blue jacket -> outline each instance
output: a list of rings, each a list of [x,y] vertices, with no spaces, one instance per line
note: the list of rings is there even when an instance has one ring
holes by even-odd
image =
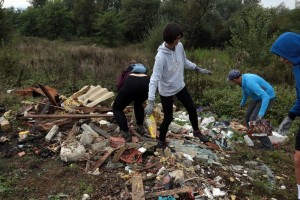
[[[299,116],[300,114],[300,62],[300,35],[295,33],[290,32],[286,32],[279,36],[275,42],[273,44],[270,51],[275,54],[279,56],[284,58],[292,63],[293,63],[293,72],[296,84],[296,90],[297,98],[293,106],[290,111],[292,113],[297,116]]]
[[[257,101],[262,101],[261,107],[259,111],[258,115],[262,117],[264,116],[269,104],[269,100],[275,98],[275,93],[273,87],[266,81],[261,77],[255,74],[243,74],[242,77],[242,86],[243,96],[240,105],[244,106],[249,96],[254,100]]]

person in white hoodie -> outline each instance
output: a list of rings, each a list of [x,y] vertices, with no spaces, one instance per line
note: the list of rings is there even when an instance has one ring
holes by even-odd
[[[184,68],[196,71],[197,73],[210,74],[213,72],[199,67],[194,63],[188,60],[185,53],[184,48],[180,40],[184,36],[181,27],[176,23],[170,23],[166,25],[163,34],[163,38],[164,42],[159,46],[155,59],[155,63],[153,68],[153,72],[150,79],[147,105],[145,109],[145,114],[149,115],[153,112],[155,101],[156,88],[158,88],[164,114],[164,118],[162,123],[160,126],[160,130],[159,139],[156,147],[164,149],[168,146],[166,140],[166,136],[169,126],[173,119],[173,107],[174,95],[180,101],[187,111],[189,115],[189,118],[193,128],[193,132],[194,136],[199,138],[204,143],[208,142],[208,138],[199,131],[197,112],[192,98],[188,91],[184,81]]]

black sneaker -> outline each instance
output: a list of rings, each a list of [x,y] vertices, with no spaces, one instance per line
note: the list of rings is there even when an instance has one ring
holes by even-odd
[[[158,140],[156,147],[156,148],[164,150],[168,147],[171,151],[171,152],[175,152],[175,149],[169,146],[166,141],[164,141]]]
[[[127,131],[128,132],[122,131],[120,131],[120,133],[127,143],[132,142],[132,135]]]
[[[146,134],[146,131],[143,125],[138,125],[137,129],[136,130],[139,134],[143,136],[144,135]]]
[[[208,137],[202,134],[200,130],[194,130],[193,132],[193,136],[199,138],[201,142],[206,143],[209,141]]]

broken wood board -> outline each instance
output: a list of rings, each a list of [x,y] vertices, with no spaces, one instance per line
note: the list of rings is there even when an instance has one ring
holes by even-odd
[[[107,139],[109,139],[111,136],[104,130],[97,126],[92,123],[89,123],[89,125],[93,130]]]
[[[60,114],[62,115],[56,114],[42,114],[38,115],[34,114],[29,114],[20,118],[77,118],[81,119],[86,118],[94,118],[109,117],[113,117],[113,115],[111,114]],[[126,116],[131,116],[131,114],[126,114]]]
[[[131,180],[132,184],[132,200],[145,200],[145,198],[143,182],[142,174],[140,173],[133,173]]]
[[[93,172],[105,162],[106,160],[115,150],[114,148],[110,148],[107,153],[98,160],[93,166],[91,171]]]
[[[152,192],[148,194],[146,194],[146,199],[154,198],[160,196],[167,196],[176,194],[185,193],[192,192],[192,188],[188,187],[184,187],[182,188],[177,188],[172,190],[168,190],[156,192]]]

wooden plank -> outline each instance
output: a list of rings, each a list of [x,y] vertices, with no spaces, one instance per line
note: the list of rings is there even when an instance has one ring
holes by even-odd
[[[51,103],[51,104],[55,106],[59,106],[55,99],[50,93],[45,86],[44,86],[40,84],[38,84],[38,85],[43,92],[47,97]]]
[[[100,158],[99,159],[93,166],[91,171],[93,172],[104,163],[109,156],[116,150],[112,148],[105,154],[105,155]]]
[[[52,102],[48,101],[41,112],[41,114],[44,114],[49,111],[49,110],[51,103]],[[31,135],[33,132],[34,134],[37,128],[37,124],[38,126],[39,122],[37,119],[34,124],[30,129],[30,130]]]
[[[77,118],[81,119],[86,118],[93,118],[110,117],[115,117],[111,114],[60,114],[42,114],[38,115],[34,114],[29,114],[20,118],[49,118],[47,119],[54,118]],[[131,116],[131,114],[124,114],[127,116]]]
[[[188,187],[185,187],[181,188],[177,188],[172,190],[168,190],[156,192],[152,192],[148,194],[146,194],[146,199],[154,198],[160,196],[167,196],[177,194],[183,193],[187,193],[192,191],[192,188]]]
[[[112,162],[118,162],[120,158],[120,157],[124,152],[127,148],[126,144],[120,147],[120,148],[114,156],[112,160]]]
[[[110,107],[97,107],[99,106],[91,107],[74,107],[76,106],[72,107],[74,106],[70,107],[75,110],[78,110],[83,112],[84,113],[97,112],[101,113],[99,112],[107,112],[112,111],[112,108]]]
[[[94,123],[89,123],[89,125],[93,130],[107,139],[109,139],[111,136],[105,131],[99,127],[93,124]]]
[[[145,200],[145,196],[143,183],[142,174],[140,173],[134,173],[132,176],[131,180],[132,184],[132,200]]]

